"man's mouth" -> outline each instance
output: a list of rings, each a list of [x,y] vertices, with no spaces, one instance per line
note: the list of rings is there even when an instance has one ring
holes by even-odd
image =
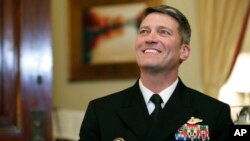
[[[149,53],[156,54],[161,53],[161,51],[154,49],[147,49],[142,52],[144,53]]]

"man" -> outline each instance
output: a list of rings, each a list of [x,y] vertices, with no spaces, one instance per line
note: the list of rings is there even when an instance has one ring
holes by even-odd
[[[144,12],[144,15],[140,24],[135,46],[137,62],[140,69],[140,77],[136,83],[131,87],[116,93],[91,101],[88,106],[80,131],[80,141],[155,141],[190,140],[204,140],[227,141],[229,136],[229,126],[232,122],[230,115],[230,109],[228,105],[185,86],[178,76],[179,67],[182,62],[188,59],[190,52],[189,46],[191,33],[190,25],[184,15],[179,11],[172,7],[163,5],[151,8],[147,8]],[[151,98],[153,94],[158,100]]]

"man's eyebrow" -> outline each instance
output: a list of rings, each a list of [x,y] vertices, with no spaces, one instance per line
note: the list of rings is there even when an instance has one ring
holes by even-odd
[[[166,26],[160,25],[156,27],[158,28],[156,29],[166,29],[172,32],[173,30],[170,28]],[[144,25],[146,26],[142,26],[138,29],[150,29],[150,26]]]
[[[172,29],[166,26],[159,26],[158,28],[162,29],[166,29],[170,31],[174,31]]]
[[[170,29],[168,26],[164,25],[159,25],[156,27],[163,28],[169,28]]]

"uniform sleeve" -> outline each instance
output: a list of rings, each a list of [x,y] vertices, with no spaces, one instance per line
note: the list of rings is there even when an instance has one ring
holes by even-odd
[[[92,100],[89,104],[84,117],[80,130],[79,137],[80,137],[79,141],[100,141],[100,132],[97,117],[95,106],[93,101]]]
[[[223,107],[219,115],[218,116],[218,120],[216,122],[215,131],[213,137],[211,137],[211,140],[222,141],[227,141],[231,139],[229,139],[230,131],[230,127],[233,123],[231,118],[231,114],[229,105],[227,105]]]

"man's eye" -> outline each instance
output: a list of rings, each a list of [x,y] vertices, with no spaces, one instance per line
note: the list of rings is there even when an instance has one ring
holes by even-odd
[[[150,33],[149,32],[148,30],[139,30],[138,34],[142,35],[146,35]]]
[[[172,34],[168,31],[166,30],[159,30],[159,34],[162,36],[168,36]]]

